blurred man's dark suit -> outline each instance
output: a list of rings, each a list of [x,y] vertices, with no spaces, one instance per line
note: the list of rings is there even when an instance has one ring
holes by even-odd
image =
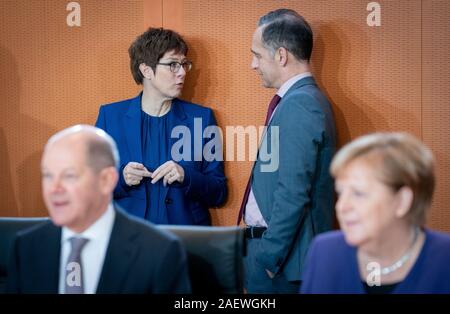
[[[141,294],[148,293],[190,293],[190,283],[188,275],[187,259],[186,254],[178,239],[173,235],[158,229],[154,226],[141,220],[130,216],[121,210],[116,208],[115,213],[115,219],[102,270],[96,292],[100,294],[111,293]],[[51,221],[19,233],[16,239],[12,249],[6,289],[7,293],[47,293],[54,294],[58,293],[61,241],[61,228],[56,226]]]

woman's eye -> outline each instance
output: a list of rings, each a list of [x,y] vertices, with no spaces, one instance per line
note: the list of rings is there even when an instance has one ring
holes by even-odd
[[[52,178],[51,174],[47,173],[43,173],[42,176],[43,179],[51,179]]]

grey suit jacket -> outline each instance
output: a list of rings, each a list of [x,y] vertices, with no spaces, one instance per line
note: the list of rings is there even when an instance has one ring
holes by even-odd
[[[315,234],[332,229],[334,203],[333,182],[328,170],[336,147],[336,136],[334,120],[331,105],[317,86],[313,77],[307,77],[295,83],[282,98],[274,114],[264,137],[269,153],[276,154],[269,163],[262,155],[263,144],[260,149],[253,171],[252,187],[255,198],[268,227],[261,240],[256,254],[259,264],[275,274],[282,272],[289,281],[302,280],[302,270],[309,245]],[[278,155],[279,163],[277,169],[270,169],[277,163],[273,160]],[[271,127],[278,127],[279,138],[276,137],[276,128]],[[267,166],[272,162],[272,167]]]

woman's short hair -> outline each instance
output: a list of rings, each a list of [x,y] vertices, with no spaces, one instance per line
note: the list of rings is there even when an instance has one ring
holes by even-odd
[[[188,46],[181,36],[176,32],[168,29],[158,28],[149,28],[148,30],[136,38],[131,45],[128,50],[130,58],[130,67],[133,77],[137,84],[142,84],[143,76],[139,68],[140,64],[144,63],[155,71],[157,64],[166,52],[172,51],[175,53],[180,53],[186,55],[188,51]]]
[[[361,158],[368,161],[373,167],[375,176],[383,183],[390,187],[393,191],[397,192],[401,187],[409,187],[413,192],[413,200],[412,205],[406,217],[413,224],[420,226],[424,224],[426,219],[426,213],[431,204],[433,194],[435,185],[435,164],[432,152],[419,140],[410,134],[404,133],[375,133],[360,137],[343,147],[336,155],[331,164],[331,175],[336,178],[343,169],[351,162]]]

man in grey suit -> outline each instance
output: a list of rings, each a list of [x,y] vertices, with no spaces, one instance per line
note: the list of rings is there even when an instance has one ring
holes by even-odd
[[[278,89],[269,107],[266,122],[267,128],[242,204],[238,221],[243,217],[246,225],[247,253],[245,260],[246,288],[249,293],[297,293],[301,284],[303,263],[311,240],[317,233],[332,229],[333,213],[333,182],[328,170],[336,146],[335,126],[331,106],[311,75],[309,62],[313,44],[313,36],[310,26],[297,12],[286,9],[280,9],[261,16],[252,41],[252,68],[261,76],[264,87]],[[263,147],[270,149],[272,154],[278,159],[277,168],[267,166],[266,160],[261,156]]]

